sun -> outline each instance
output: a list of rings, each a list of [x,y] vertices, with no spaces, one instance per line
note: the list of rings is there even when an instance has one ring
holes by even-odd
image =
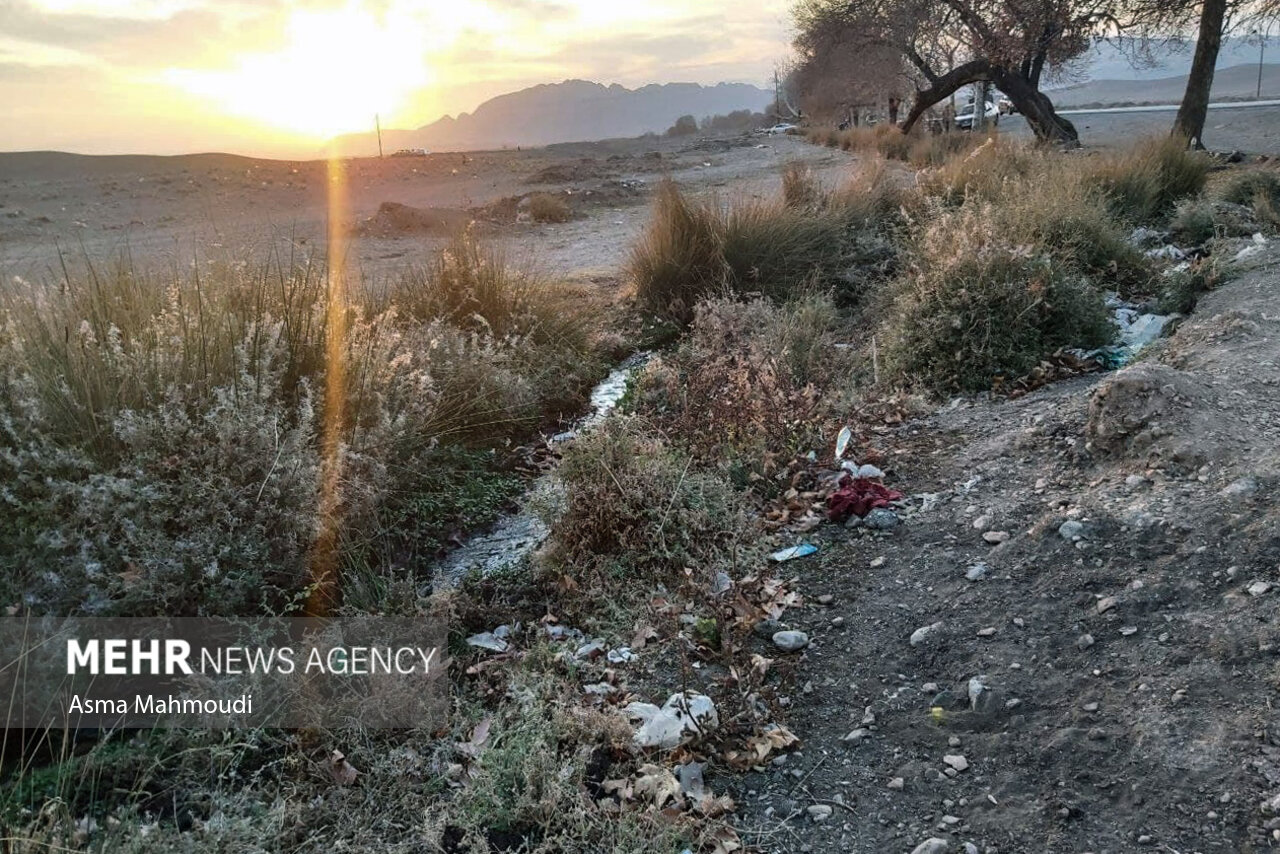
[[[285,26],[285,44],[276,52],[237,56],[226,70],[168,69],[165,80],[189,94],[212,101],[222,112],[318,141],[343,133],[370,129],[377,113],[385,118],[407,103],[409,96],[432,81],[417,27],[396,19],[393,13],[378,17],[353,2],[342,8],[321,11],[295,10]]]

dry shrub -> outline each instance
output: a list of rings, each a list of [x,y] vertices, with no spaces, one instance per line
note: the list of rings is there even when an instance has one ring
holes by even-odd
[[[1274,230],[1280,227],[1280,174],[1272,170],[1256,169],[1242,171],[1232,175],[1218,187],[1217,195],[1224,202],[1251,208],[1253,216],[1259,224]]]
[[[993,135],[970,150],[946,160],[935,168],[923,171],[917,177],[920,188],[925,194],[941,199],[945,204],[958,205],[968,198],[976,198],[988,201],[999,201],[1004,195],[1007,182],[1044,172],[1045,155],[1027,147]],[[1061,168],[1060,160],[1056,165]]]
[[[634,394],[635,406],[670,435],[678,438],[703,464],[724,464],[759,471],[772,456],[790,457],[807,449],[848,400],[855,366],[849,350],[836,347],[844,325],[830,297],[814,294],[780,305],[761,299],[747,300],[715,299],[700,304],[691,331],[677,350],[655,362],[641,375]]]
[[[1167,221],[1179,200],[1199,194],[1203,190],[1212,162],[1205,154],[1188,149],[1186,141],[1179,137],[1160,137],[1143,142],[1130,150],[1096,159],[1089,170],[1092,177],[1107,195],[1109,207],[1115,216],[1126,222],[1134,224],[1152,224]]]
[[[894,251],[890,235],[899,218],[904,192],[877,160],[860,172],[844,187],[828,193],[801,173],[787,179],[792,205],[785,199],[741,198],[725,204],[719,200],[697,201],[686,198],[671,181],[660,186],[648,228],[632,251],[628,269],[642,304],[651,311],[682,324],[691,322],[697,302],[710,295],[753,292],[784,300],[808,283],[837,290],[845,300],[854,302],[868,281],[883,275],[892,263]]]
[[[824,197],[824,192],[817,178],[807,164],[792,162],[785,166],[782,173],[782,197],[784,205],[789,208],[812,208],[818,205]]]
[[[1023,376],[1045,356],[1062,347],[1098,348],[1113,338],[1114,330],[1101,293],[1075,272],[1032,247],[1011,246],[1004,234],[994,230],[991,206],[971,204],[958,211],[943,213],[920,237],[914,265],[897,280],[886,308],[883,329],[888,367],[903,382],[942,392],[988,389],[995,378]]]
[[[550,193],[535,193],[529,197],[530,209],[530,215],[533,221],[541,223],[562,223],[570,221],[572,217],[572,211],[568,202],[564,196]]]
[[[693,468],[693,459],[675,449],[638,417],[616,416],[581,438],[567,453],[559,472],[565,487],[564,504],[552,522],[550,557],[589,594],[608,593],[612,598],[627,599],[647,593],[655,583],[675,584],[684,578],[686,567],[695,573],[694,582],[705,587],[717,569],[730,565],[750,530],[739,495],[729,483],[717,475]]]
[[[49,288],[8,280],[0,292],[0,483],[0,598],[41,611],[138,614],[248,614],[285,608],[307,579],[307,556],[317,529],[320,440],[326,372],[328,296],[321,270],[256,270],[230,265],[201,271],[199,282],[157,283],[126,270]],[[563,391],[571,362],[590,355],[584,315],[575,322],[568,304],[548,311],[536,290],[516,297],[493,290],[450,302],[437,294],[439,312],[429,311],[418,281],[395,282],[376,300],[362,304],[357,293],[343,316],[345,389],[341,488],[343,560],[380,570],[433,546],[459,524],[448,501],[434,501],[432,519],[405,530],[387,528],[422,496],[438,496],[459,471],[491,471],[498,459],[473,456],[538,424],[549,393]],[[512,278],[492,270],[480,277],[512,285]],[[560,324],[554,335],[538,317]],[[397,308],[402,299],[421,314]]]
[[[1177,243],[1184,246],[1191,246],[1204,244],[1215,236],[1217,229],[1216,217],[1212,204],[1201,198],[1183,200],[1179,203],[1169,225],[1171,234]]]

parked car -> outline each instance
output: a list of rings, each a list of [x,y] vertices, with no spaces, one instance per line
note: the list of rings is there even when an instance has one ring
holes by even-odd
[[[1018,110],[1011,100],[1005,96],[1001,96],[997,102],[997,106],[1002,116],[1003,115],[1008,115],[1017,114]]]
[[[391,154],[392,157],[424,157],[428,155],[427,150],[422,148],[406,148],[398,150]]]
[[[971,130],[973,125],[975,115],[974,110],[974,103],[969,103],[955,118],[955,128],[962,130]],[[1000,112],[995,103],[986,101],[984,114],[987,121],[998,126]]]
[[[798,126],[792,123],[779,123],[765,130],[764,133],[769,134],[784,134],[790,131],[796,130]]]

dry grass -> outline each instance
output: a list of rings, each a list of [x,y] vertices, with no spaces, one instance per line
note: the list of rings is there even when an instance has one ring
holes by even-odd
[[[227,265],[194,269],[188,281],[157,281],[124,267],[48,286],[8,280],[0,291],[0,478],[6,485],[0,496],[0,596],[40,611],[145,614],[247,614],[286,607],[307,579],[306,564],[317,523],[329,308],[324,272],[317,267]],[[550,408],[579,400],[602,369],[588,336],[592,318],[556,292],[504,267],[482,249],[463,240],[430,271],[390,283],[373,298],[357,292],[342,317],[346,399],[343,403],[343,556],[350,566],[375,575],[435,544],[504,491],[504,481],[480,476],[501,471],[501,459],[487,450],[533,430]],[[423,518],[413,508],[432,510],[428,521],[399,529],[405,518]],[[443,491],[443,484],[470,483],[474,473],[477,488]]]
[[[572,210],[566,198],[562,195],[547,193],[535,193],[529,197],[529,207],[530,215],[534,222],[545,223],[562,223],[570,221],[572,217]]]
[[[839,290],[850,302],[891,263],[893,252],[889,235],[898,219],[904,193],[879,160],[866,166],[843,187],[829,192],[801,167],[789,167],[784,176],[783,195],[777,199],[741,198],[728,202],[690,199],[668,180],[659,187],[649,226],[630,254],[629,273],[641,304],[651,311],[682,324],[691,322],[700,299],[724,293],[760,293],[782,301],[808,286]]]
[[[1197,195],[1203,190],[1212,162],[1205,154],[1188,149],[1184,141],[1174,137],[1160,137],[1142,142],[1130,150],[1096,159],[1090,170],[1091,176],[1106,194],[1112,213],[1123,221],[1138,225],[1150,225],[1166,221],[1181,199]]]

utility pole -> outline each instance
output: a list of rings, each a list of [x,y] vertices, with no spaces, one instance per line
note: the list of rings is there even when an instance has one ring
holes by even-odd
[[[379,153],[379,158],[383,159],[383,151],[380,124],[380,116],[375,113],[375,125],[377,133]]]
[[[1270,24],[1268,24],[1265,31],[1254,31],[1259,33],[1259,45],[1260,49],[1258,70],[1256,99],[1261,100],[1265,47],[1270,28]]]

